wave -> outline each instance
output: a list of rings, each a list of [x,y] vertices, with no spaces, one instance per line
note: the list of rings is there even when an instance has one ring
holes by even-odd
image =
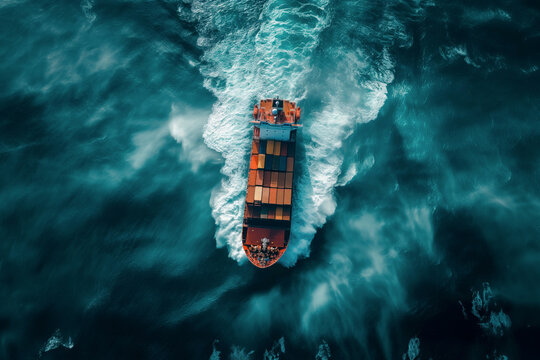
[[[285,354],[285,339],[286,338],[282,337],[274,342],[271,348],[264,351],[263,360],[279,360],[282,354]],[[230,352],[229,359],[234,360],[249,360],[254,358],[255,350],[247,350],[241,346],[233,345]],[[219,340],[217,338],[212,344],[212,352],[209,360],[221,360],[221,352],[217,349],[216,345],[219,344]]]
[[[70,336],[66,337],[62,335],[60,329],[57,329],[54,333],[41,348],[39,352],[39,357],[40,359],[43,355],[45,353],[58,348],[63,347],[67,349],[72,349],[74,346],[74,342]]]
[[[319,59],[322,67],[332,59],[332,67],[325,67],[325,75],[317,84],[321,105],[305,122],[304,134],[306,159],[302,163],[304,167],[296,186],[290,246],[280,263],[288,266],[294,265],[299,257],[309,255],[311,241],[318,228],[325,224],[328,217],[334,214],[337,205],[334,195],[334,189],[349,182],[359,173],[355,157],[345,162],[347,152],[357,153],[361,144],[346,144],[347,140],[354,132],[359,124],[370,122],[376,118],[387,97],[387,85],[394,80],[394,66],[389,50],[392,42],[385,44],[384,37],[388,35],[380,29],[394,29],[402,27],[393,16],[385,15],[381,23],[365,25],[361,37],[349,37],[360,26],[354,18],[340,18],[338,24],[331,24],[335,30],[328,35],[329,46],[322,50]],[[341,4],[350,9],[353,15],[362,15],[369,11],[365,4],[351,3]],[[375,160],[372,154],[367,154],[360,170],[361,175],[372,166]],[[375,40],[380,46],[378,50],[366,42]],[[407,36],[402,36],[403,42],[408,42]]]
[[[94,0],[82,0],[81,3],[81,8],[85,16],[90,23],[94,22],[96,18],[96,14],[93,11],[94,4]]]
[[[323,340],[321,344],[319,346],[318,351],[315,357],[316,360],[328,360],[332,358],[330,348],[329,346],[325,340]]]
[[[500,308],[498,312],[490,309],[498,305],[491,299],[495,298],[488,282],[484,283],[482,292],[478,291],[473,291],[473,298],[471,302],[471,312],[478,322],[478,323],[488,334],[496,336],[502,336],[507,328],[511,328],[511,318]],[[463,310],[466,319],[467,319],[466,312]]]
[[[408,348],[407,352],[402,355],[402,359],[405,360],[412,360],[419,359],[420,349],[420,341],[418,337],[414,337],[412,338],[411,338],[408,344]]]

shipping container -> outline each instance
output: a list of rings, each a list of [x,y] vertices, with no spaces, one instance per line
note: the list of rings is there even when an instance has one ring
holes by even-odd
[[[256,173],[256,184],[257,186],[261,186],[263,185],[263,181],[264,171],[262,170],[257,170]]]
[[[246,199],[247,203],[252,203],[254,202],[254,198],[255,188],[254,186],[248,186],[247,195]]]
[[[259,140],[253,140],[252,145],[252,154],[259,154]]]
[[[270,188],[266,187],[263,187],[262,202],[264,204],[269,202],[269,194]]]
[[[278,220],[282,220],[283,218],[283,207],[279,206],[277,206],[276,209],[276,214],[275,219]]]
[[[272,170],[277,171],[279,170],[280,159],[279,156],[271,156],[273,157],[272,166]]]
[[[284,207],[283,210],[283,220],[288,221],[290,220],[291,210],[289,207]]]
[[[268,171],[270,171],[272,170],[273,156],[274,155],[268,155],[268,153],[265,157],[265,162],[264,169]]]
[[[256,172],[255,170],[251,170],[250,172],[249,170],[248,181],[248,186],[252,186],[256,185]]]
[[[252,155],[250,161],[250,165],[249,169],[257,169],[258,163],[258,156],[256,155]]]
[[[259,203],[262,199],[262,189],[264,189],[260,186],[256,186],[255,188],[254,195],[254,201],[259,201]]]
[[[288,158],[284,156],[280,156],[279,171],[286,171],[287,159]]]
[[[288,144],[290,143],[286,142],[283,142],[281,146],[280,156],[285,157],[287,156],[287,149],[289,145]]]
[[[265,155],[263,154],[259,154],[258,157],[258,164],[257,168],[260,169],[264,169],[265,165]]]
[[[284,203],[284,190],[286,189],[277,189],[277,198],[276,203],[279,205],[283,205]]]
[[[292,157],[296,156],[295,155],[295,143],[291,142],[288,143],[287,156]]]
[[[277,189],[275,188],[271,188],[270,190],[269,203],[272,204],[276,204],[277,202]]]
[[[283,204],[286,205],[291,205],[292,197],[292,193],[291,189],[285,189],[284,192],[284,199]]]
[[[277,187],[278,185],[278,172],[272,172],[271,175],[271,187]]]
[[[270,187],[271,185],[271,180],[272,172],[270,171],[265,171],[264,173],[264,177],[263,186],[266,187]]]
[[[253,206],[253,218],[258,219],[260,218],[261,211],[261,207],[259,206]]]
[[[268,219],[272,219],[271,220],[275,219],[275,207],[270,207],[268,211]]]
[[[278,188],[284,188],[285,186],[286,173],[280,172],[278,174]]]
[[[287,156],[287,162],[286,171],[291,172],[294,170],[294,158],[289,156],[288,158]]]
[[[269,140],[267,141],[266,154],[272,155],[270,154],[273,154],[274,145],[274,141],[273,140]]]
[[[286,173],[285,188],[292,188],[293,182],[293,174],[292,172],[288,172]]]
[[[275,141],[274,146],[274,148],[273,155],[278,156],[280,156],[281,146],[281,142],[279,141]]]

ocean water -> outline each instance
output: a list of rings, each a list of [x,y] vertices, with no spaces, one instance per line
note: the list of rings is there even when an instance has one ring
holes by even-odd
[[[539,359],[540,352],[540,5],[534,1],[314,0],[52,1],[6,0],[0,2],[0,239],[0,359],[497,359]],[[297,101],[303,109],[303,128],[299,134],[291,243],[283,259],[265,271],[250,265],[242,251],[240,235],[251,133],[249,121],[252,107],[259,99],[277,96]]]

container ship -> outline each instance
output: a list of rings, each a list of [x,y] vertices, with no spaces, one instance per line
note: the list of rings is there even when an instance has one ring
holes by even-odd
[[[276,263],[286,250],[290,236],[295,155],[296,135],[302,110],[293,102],[286,100],[275,98],[263,100],[253,107],[253,134],[243,223],[242,236],[243,249],[251,263],[260,268],[266,268]]]

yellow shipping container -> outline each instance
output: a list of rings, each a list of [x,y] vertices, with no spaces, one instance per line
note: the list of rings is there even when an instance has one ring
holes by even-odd
[[[276,211],[275,218],[277,220],[282,220],[283,218],[283,208],[281,206],[277,206],[279,207],[276,207]]]
[[[264,169],[265,163],[265,155],[263,154],[259,154],[258,157],[258,169]]]
[[[274,140],[267,140],[266,150],[266,154],[270,154],[269,155],[273,154],[274,148]]]
[[[254,197],[254,201],[261,201],[262,199],[262,186],[256,186],[255,189]]]
[[[281,155],[280,154],[281,148],[281,142],[279,141],[275,141],[274,145],[274,149],[273,154],[277,156]]]

